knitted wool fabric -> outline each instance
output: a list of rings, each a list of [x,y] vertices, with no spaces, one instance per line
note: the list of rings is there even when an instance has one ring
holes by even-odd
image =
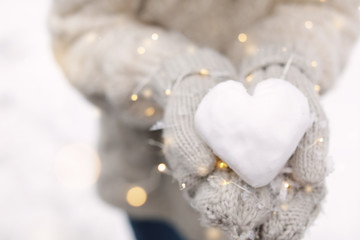
[[[185,184],[184,198],[200,213],[203,223],[221,228],[233,239],[300,239],[307,226],[316,215],[325,193],[323,182],[327,170],[325,161],[328,143],[328,133],[326,119],[321,109],[314,86],[322,92],[330,87],[343,67],[349,52],[358,32],[358,0],[303,0],[255,0],[251,1],[237,0],[130,0],[54,0],[50,21],[55,56],[71,83],[91,101],[102,109],[101,134],[99,147],[103,168],[99,182],[99,194],[110,203],[125,209],[132,216],[146,218],[163,218],[171,222],[183,232],[188,239],[206,239],[203,228],[196,224],[199,215],[188,206],[178,189],[178,184]],[[298,87],[307,97],[316,120],[311,129],[307,132],[293,156],[288,163],[289,168],[265,188],[252,189],[231,172],[215,170],[215,159],[211,151],[194,133],[193,116],[198,104],[209,89],[227,78],[241,81],[251,89],[258,82],[271,77],[280,77],[291,55],[295,59],[285,79]],[[162,159],[158,150],[146,145],[149,137],[158,139],[159,133],[148,133],[148,128],[163,117],[164,121],[165,155],[177,184],[172,183],[167,176],[162,176],[157,187],[147,183],[153,182],[151,172]],[[136,208],[130,206],[125,200],[126,191],[133,185],[141,185],[148,193],[148,200],[143,206]],[[285,196],[278,187],[285,178],[292,183]],[[195,74],[202,68],[207,69],[210,74]],[[169,96],[164,92],[170,87],[173,93]],[[135,102],[130,99],[135,92],[137,97]]]

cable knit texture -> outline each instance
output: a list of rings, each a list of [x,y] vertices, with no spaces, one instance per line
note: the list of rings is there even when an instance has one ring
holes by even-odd
[[[205,228],[200,226],[199,217],[203,226],[212,226],[220,229],[231,239],[297,240],[302,238],[304,232],[317,215],[321,202],[325,195],[324,179],[328,173],[327,153],[329,140],[327,119],[320,105],[318,92],[322,93],[331,87],[342,69],[358,33],[359,17],[357,0],[221,0],[54,0],[49,20],[54,54],[70,83],[102,110],[102,115],[99,148],[103,169],[98,183],[100,196],[111,204],[125,209],[131,216],[139,218],[160,218],[171,222],[190,240],[207,239]],[[284,169],[268,186],[255,189],[243,182],[234,172],[215,168],[216,159],[211,150],[195,133],[193,119],[198,105],[206,92],[221,81],[231,79],[240,81],[251,91],[257,83],[272,77],[278,78],[283,75],[286,64],[291,57],[292,63],[284,78],[301,90],[308,99],[315,120]],[[127,190],[134,185],[141,185],[148,193],[147,203],[140,207],[130,207],[125,198]],[[160,147],[161,132],[149,132],[149,127],[161,120],[165,125],[162,134],[164,149],[148,145],[149,141]],[[157,164],[164,161],[163,152],[175,182],[170,177],[156,172]],[[285,192],[282,184],[285,180],[290,183]],[[200,69],[206,69],[209,73],[199,74]],[[181,193],[178,185],[187,187]]]

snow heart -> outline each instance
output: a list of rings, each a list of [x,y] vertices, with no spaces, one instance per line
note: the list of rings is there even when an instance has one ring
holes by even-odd
[[[313,122],[310,111],[308,101],[301,91],[288,82],[280,79],[268,79],[257,84],[251,96],[241,83],[231,80],[220,83],[210,90],[202,100],[195,114],[195,127],[200,137],[212,148],[213,152],[225,162],[246,182],[255,188],[264,186],[271,182],[279,173],[294,152],[304,134]]]

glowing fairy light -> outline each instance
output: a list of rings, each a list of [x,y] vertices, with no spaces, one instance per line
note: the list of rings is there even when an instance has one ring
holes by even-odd
[[[136,186],[129,189],[126,195],[126,199],[129,205],[133,206],[134,207],[139,207],[145,204],[145,203],[147,199],[147,194],[145,190],[141,187],[140,186]]]
[[[157,33],[153,33],[151,36],[152,40],[156,41],[157,40],[159,39],[159,35]]]
[[[204,76],[208,76],[209,74],[209,70],[204,68],[202,68],[201,70],[200,68],[199,75]]]
[[[153,107],[149,107],[147,108],[146,108],[144,112],[145,116],[150,117],[154,115],[155,113],[155,108]]]
[[[137,52],[139,55],[143,55],[145,52],[146,51],[144,47],[141,46],[137,48]]]
[[[253,75],[251,74],[250,74],[246,76],[246,82],[251,83],[253,79]]]
[[[157,168],[159,172],[165,172],[167,168],[166,164],[162,163],[160,163]]]
[[[166,89],[165,91],[165,95],[168,96],[170,96],[172,92],[171,89]]]
[[[238,41],[242,43],[245,43],[246,42],[248,37],[247,36],[245,33],[240,33],[238,36]]]
[[[138,100],[138,95],[136,94],[132,94],[131,96],[131,100],[134,101],[134,102]]]
[[[304,187],[304,191],[307,193],[311,193],[313,191],[313,187],[311,185],[307,185]]]
[[[318,64],[317,61],[312,61],[311,64],[312,67],[315,68],[319,65]]]
[[[311,29],[313,28],[313,24],[312,21],[308,21],[310,20],[306,21],[305,21],[304,25],[306,29],[310,30]]]

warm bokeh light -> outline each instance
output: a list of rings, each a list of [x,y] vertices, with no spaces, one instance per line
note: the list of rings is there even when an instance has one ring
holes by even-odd
[[[138,99],[138,95],[136,94],[132,94],[131,97],[132,102],[133,101],[137,101]]]
[[[144,112],[145,116],[150,117],[154,115],[155,113],[155,108],[153,107],[149,107],[147,108],[146,108]]]
[[[145,48],[141,46],[137,48],[138,55],[139,54],[141,55],[144,54],[146,50],[145,49]]]
[[[217,240],[221,237],[221,233],[219,229],[211,227],[212,228],[207,228],[206,231],[205,236],[206,234],[206,239],[209,240]]]
[[[71,189],[84,189],[88,188],[94,184],[98,178],[101,168],[101,163],[99,158],[96,152],[91,148],[85,145],[81,144],[72,144],[65,147],[59,151],[56,157],[54,164],[54,169],[56,177],[61,184],[65,187]]]
[[[313,24],[312,21],[305,21],[304,25],[306,29],[312,29],[313,28]]]
[[[246,42],[247,40],[247,35],[244,33],[240,33],[238,36],[238,41],[242,43]]]
[[[158,40],[159,36],[157,33],[153,33],[151,37],[153,41],[154,39],[154,41]]]
[[[159,172],[163,172],[166,171],[167,167],[166,164],[162,163],[161,162],[158,166],[158,170]]]
[[[129,205],[133,206],[134,207],[139,207],[145,204],[145,203],[147,199],[147,194],[145,190],[142,187],[136,186],[129,189],[126,195],[126,199]]]

